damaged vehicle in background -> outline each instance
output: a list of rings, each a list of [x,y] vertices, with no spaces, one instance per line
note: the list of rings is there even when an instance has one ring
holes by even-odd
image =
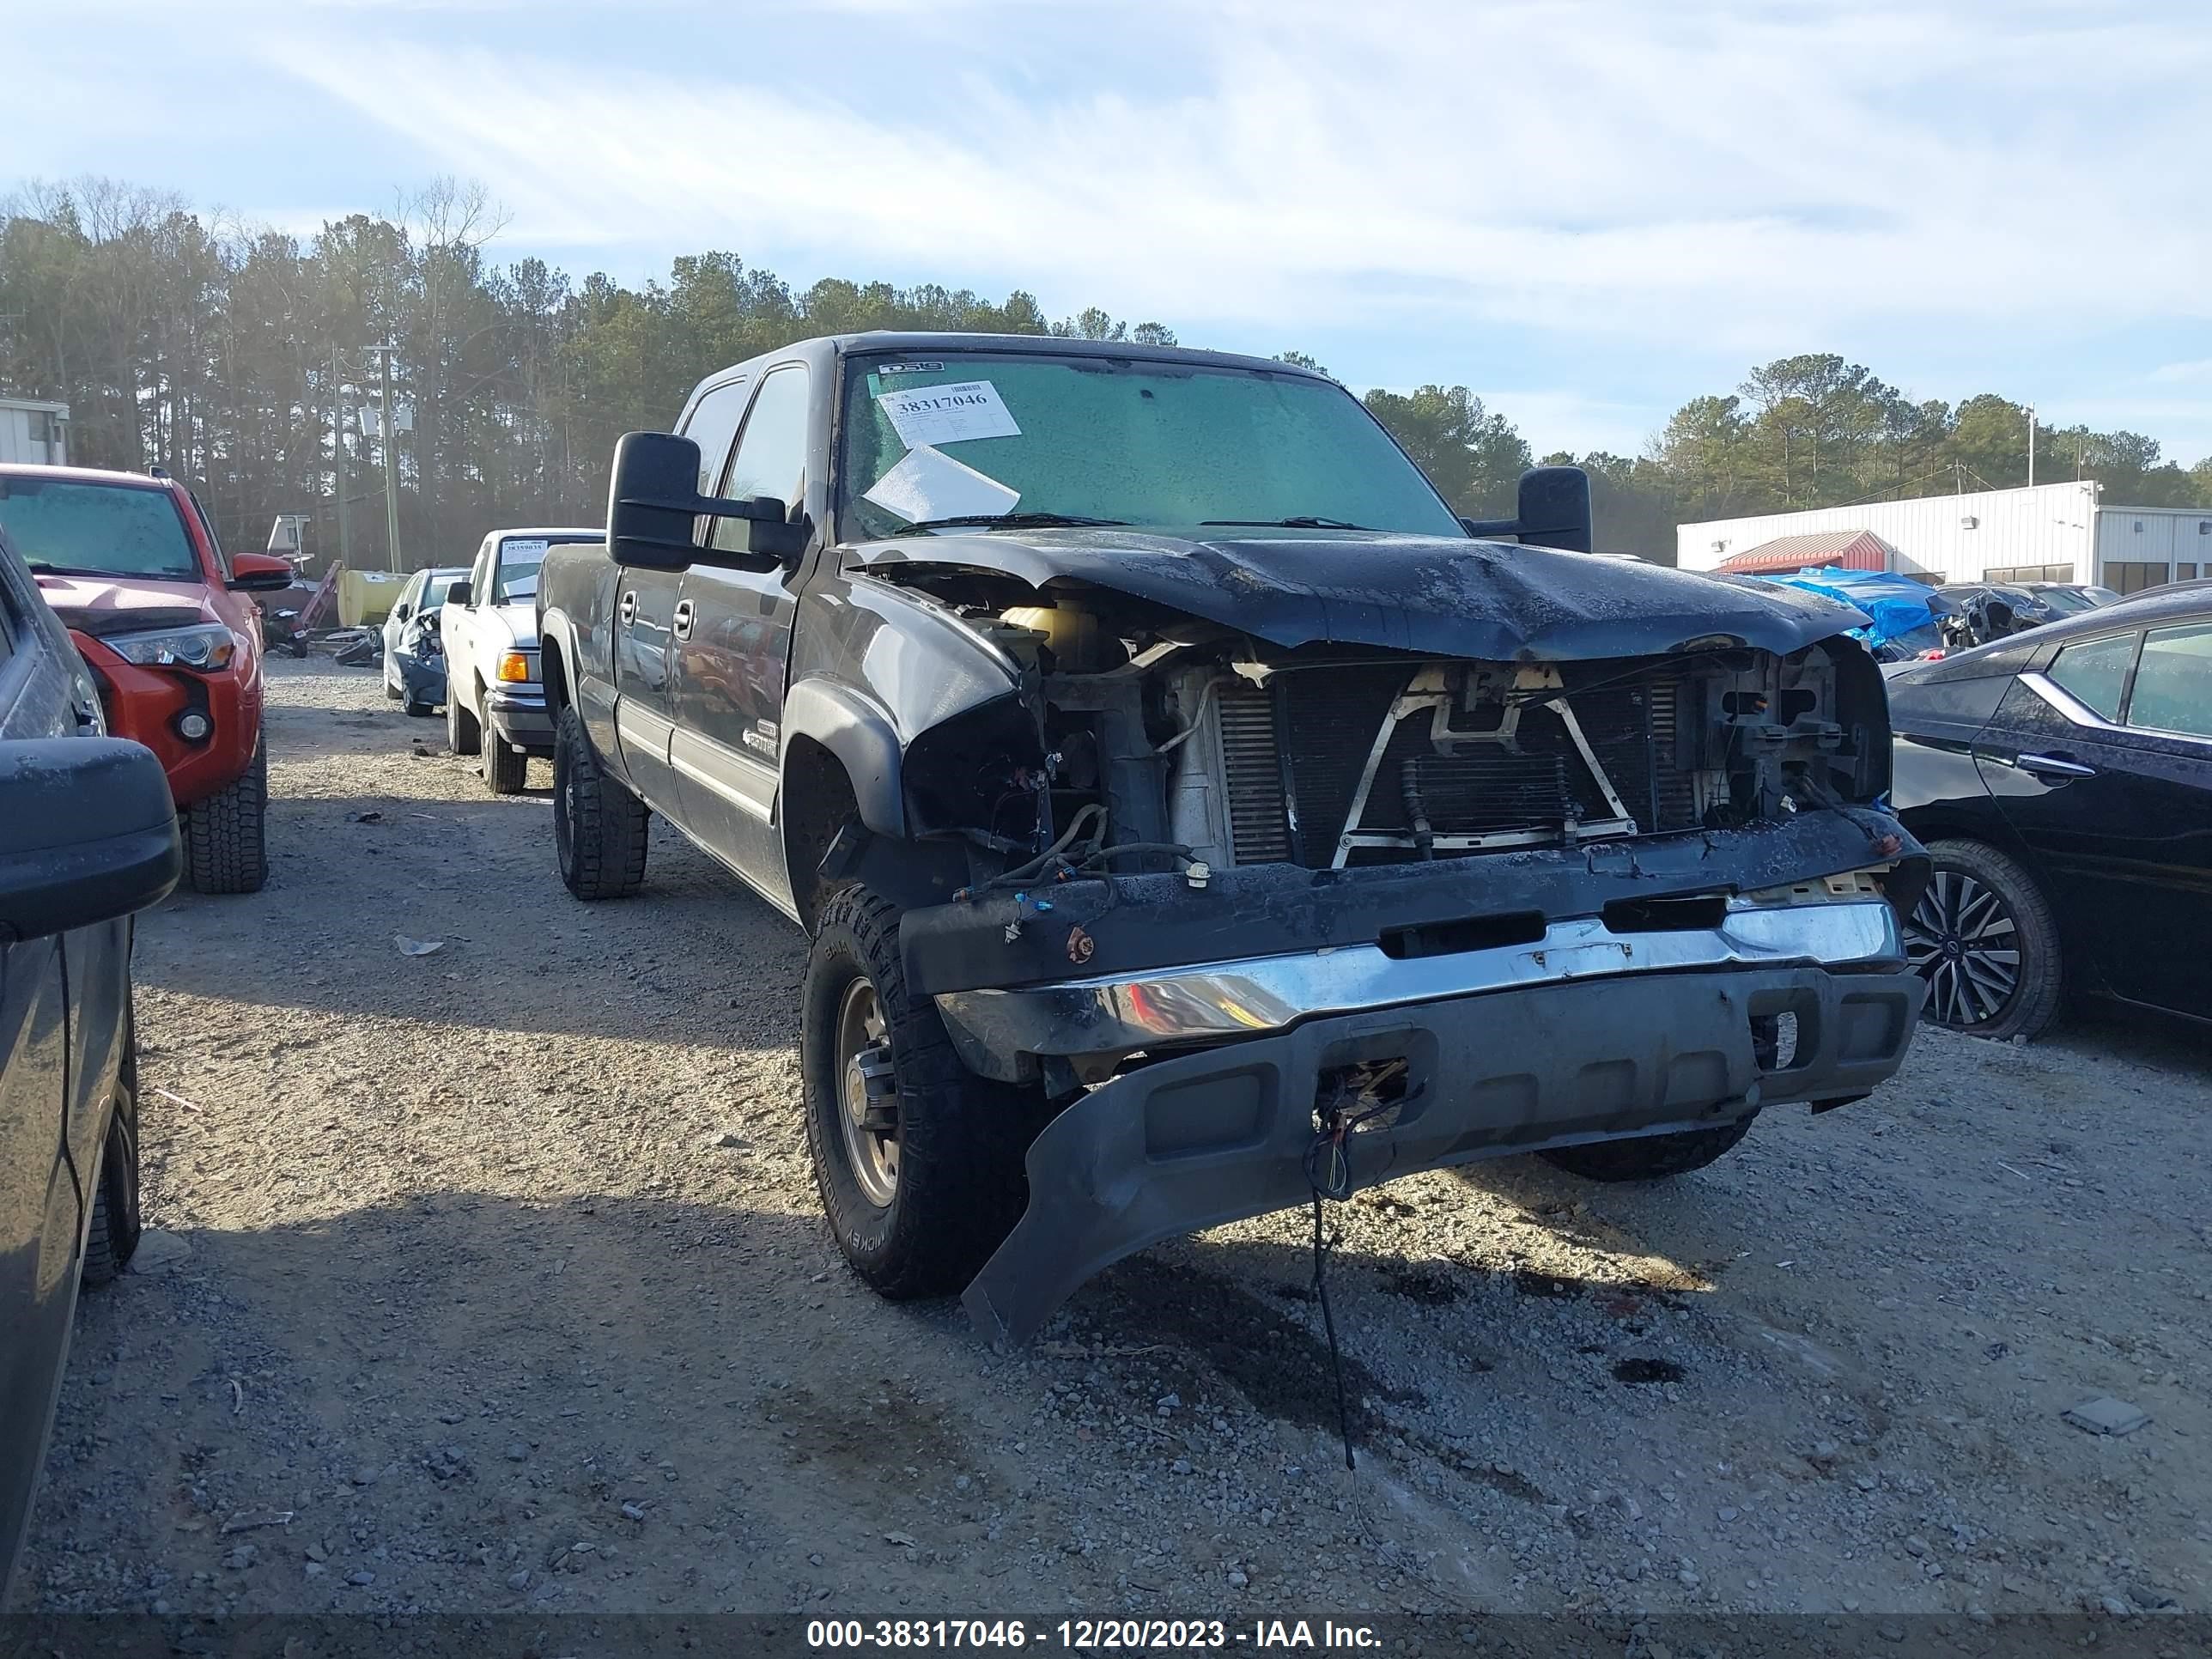
[[[1588,479],[1573,468],[1530,472],[1512,521],[1462,522],[1358,401],[1328,378],[1275,362],[1113,343],[883,333],[805,342],[710,377],[672,435],[631,433],[617,450],[606,547],[552,550],[538,591],[543,682],[556,724],[554,835],[561,877],[580,898],[623,896],[644,879],[647,813],[658,811],[811,933],[801,1035],[805,1122],[826,1214],[854,1270],[894,1297],[958,1289],[986,1333],[1024,1340],[1092,1273],[1159,1239],[1469,1159],[1529,1151],[1601,1181],[1669,1176],[1719,1158],[1772,1105],[1855,1101],[1895,1073],[1921,1008],[1899,931],[1926,873],[1921,848],[1876,805],[1890,785],[1884,686],[1851,611],[1805,592],[1591,556]]]
[[[384,690],[387,699],[401,702],[406,714],[427,718],[447,702],[447,667],[442,639],[441,610],[453,583],[468,576],[467,568],[421,569],[414,574],[394,602],[382,628]]]

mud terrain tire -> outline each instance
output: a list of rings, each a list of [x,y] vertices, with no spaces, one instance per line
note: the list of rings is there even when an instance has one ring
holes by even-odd
[[[649,811],[642,802],[604,772],[574,707],[562,709],[558,718],[554,760],[554,826],[556,855],[562,880],[574,896],[586,902],[631,896],[641,887],[646,870]]]
[[[1041,1095],[975,1075],[960,1060],[931,1000],[908,993],[898,947],[899,908],[866,887],[852,886],[834,894],[820,913],[802,994],[801,1060],[806,1134],[818,1188],[833,1235],[856,1273],[887,1298],[902,1299],[951,1293],[963,1287],[1019,1219],[1028,1200],[1024,1156],[1047,1117]],[[838,1052],[842,1013],[856,981],[872,991],[896,1081],[896,1181],[888,1205],[877,1202],[864,1190],[846,1130],[848,1055]]]

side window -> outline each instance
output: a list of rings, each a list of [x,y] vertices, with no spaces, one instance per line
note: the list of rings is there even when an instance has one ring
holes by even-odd
[[[699,445],[701,458],[698,489],[702,495],[712,496],[729,454],[731,445],[744,415],[750,382],[743,379],[716,387],[707,393],[692,412],[680,435],[690,437]]]
[[[2200,623],[2148,630],[2128,708],[2128,723],[2132,726],[2212,738],[2212,623]]]
[[[783,501],[788,508],[798,506],[805,498],[809,428],[809,376],[803,364],[775,368],[763,380],[720,492],[733,500],[767,495]],[[717,520],[713,544],[726,549],[743,550],[748,531],[744,520]]]
[[[2137,641],[2136,634],[2130,633],[2081,641],[2063,647],[2047,672],[2053,682],[2107,720],[2118,720]]]
[[[496,543],[488,538],[479,550],[470,574],[471,605],[483,604],[488,597],[492,563]]]

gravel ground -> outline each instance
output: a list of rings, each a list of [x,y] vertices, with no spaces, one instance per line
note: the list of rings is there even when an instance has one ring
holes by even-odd
[[[273,665],[271,883],[258,896],[174,899],[143,921],[137,961],[153,1219],[179,1251],[86,1298],[17,1609],[193,1613],[507,1609],[1255,1616],[1291,1608],[1917,1611],[2206,1608],[2212,1537],[2204,1170],[2212,1151],[2212,1051],[2192,1040],[2099,1024],[2027,1049],[1923,1034],[1904,1076],[1869,1101],[1820,1118],[1785,1109],[1713,1169],[1655,1188],[1596,1188],[1523,1159],[1406,1179],[1340,1206],[1332,1286],[1364,1443],[1358,1474],[1343,1470],[1302,1213],[1219,1230],[1130,1260],[1087,1288],[1034,1349],[993,1354],[952,1305],[887,1306],[848,1276],[819,1220],[799,1121],[793,1024],[800,938],[678,837],[656,827],[647,892],[627,905],[577,906],[555,878],[545,792],[495,800],[429,722],[383,702],[373,672]],[[2090,1436],[2059,1413],[2098,1394],[2139,1405],[2152,1422],[2124,1439]],[[405,957],[393,935],[445,944]]]

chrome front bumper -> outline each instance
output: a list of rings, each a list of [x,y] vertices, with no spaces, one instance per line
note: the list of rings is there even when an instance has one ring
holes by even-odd
[[[1698,970],[1807,966],[1847,971],[1892,969],[1905,963],[1899,926],[1889,904],[1877,896],[1808,897],[1798,890],[1780,897],[1756,895],[1731,898],[1718,927],[1677,931],[1615,933],[1596,916],[1552,923],[1537,941],[1407,959],[1395,958],[1373,944],[1028,987],[941,993],[934,1000],[964,1061],[980,1073],[1012,1080],[1033,1073],[1038,1058],[1066,1059],[1085,1083],[1100,1081],[1129,1054],[1278,1033],[1316,1016],[1349,1014],[1589,979]]]

